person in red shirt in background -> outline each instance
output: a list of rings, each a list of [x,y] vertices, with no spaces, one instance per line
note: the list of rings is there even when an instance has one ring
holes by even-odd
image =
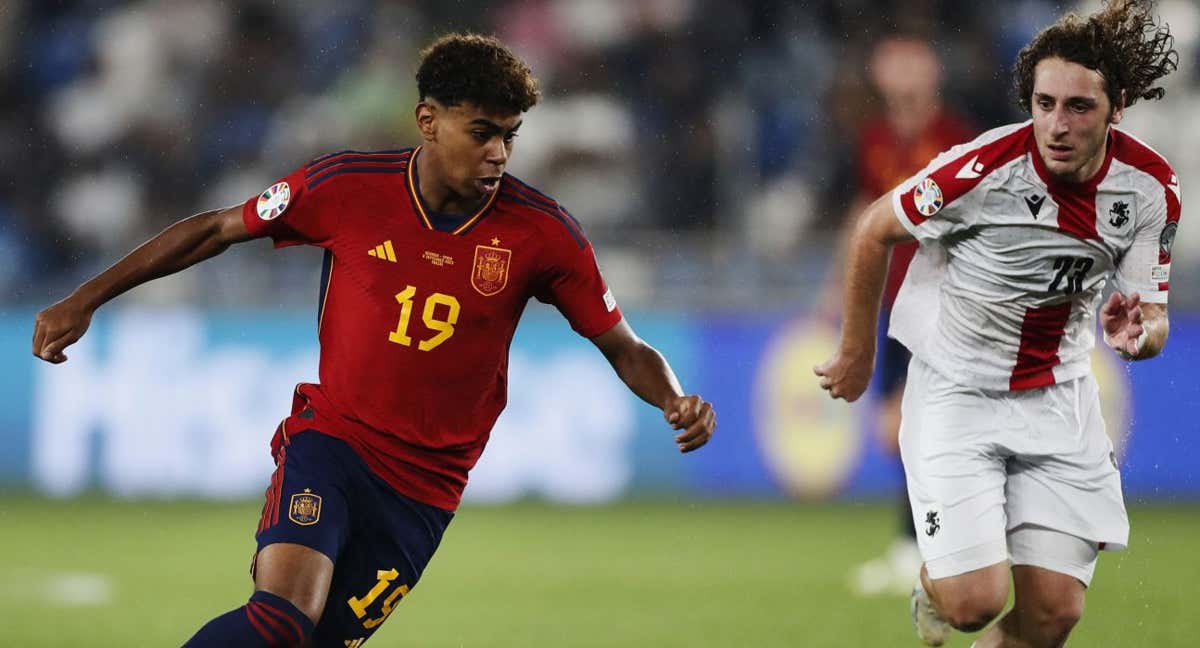
[[[864,208],[925,166],[933,157],[952,146],[972,139],[978,132],[944,107],[940,96],[943,72],[939,59],[929,42],[912,36],[896,35],[882,40],[873,50],[869,63],[870,82],[883,101],[884,111],[864,122],[856,154],[858,187],[839,240],[846,242]],[[874,384],[879,401],[878,430],[885,449],[899,461],[898,435],[900,424],[900,405],[909,356],[907,349],[886,335],[890,309],[919,244],[914,242],[897,245],[892,249],[879,326],[879,356]],[[851,588],[864,596],[885,593],[909,594],[913,577],[921,565],[906,491],[900,493],[902,535],[893,542],[884,556],[857,566],[851,576]],[[826,288],[823,310],[829,314],[840,311],[841,275]]]
[[[452,33],[421,52],[415,118],[423,143],[415,148],[381,152],[343,151],[314,159],[243,203],[199,214],[170,227],[36,317],[32,353],[51,364],[67,361],[64,349],[84,335],[96,308],[140,283],[182,270],[243,241],[269,236],[277,247],[305,244],[325,249],[317,325],[320,347],[319,384],[298,384],[291,415],[280,424],[271,443],[276,465],[256,535],[258,546],[252,569],[255,591],[247,604],[212,619],[185,644],[190,648],[217,646],[361,646],[416,584],[438,545],[506,399],[508,350],[519,318],[531,297],[556,306],[576,332],[592,341],[634,393],[662,411],[680,452],[691,452],[707,443],[716,425],[712,406],[697,395],[686,395],[664,357],[634,334],[604,281],[581,226],[562,205],[504,171],[524,116],[541,95],[528,67],[493,37]]]

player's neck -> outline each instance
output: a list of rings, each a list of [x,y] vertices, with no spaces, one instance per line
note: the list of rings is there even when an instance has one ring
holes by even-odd
[[[472,213],[479,205],[482,200],[465,198],[451,188],[445,180],[445,176],[436,152],[423,147],[415,161],[418,177],[417,190],[421,199],[429,209],[446,214]]]

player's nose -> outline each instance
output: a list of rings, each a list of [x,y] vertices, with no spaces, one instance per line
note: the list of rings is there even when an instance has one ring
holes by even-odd
[[[1070,129],[1066,111],[1060,108],[1061,109],[1056,109],[1052,116],[1052,133],[1056,135],[1062,135],[1068,133]]]
[[[508,151],[502,140],[497,140],[488,145],[487,154],[487,161],[500,166],[506,164],[508,156]]]

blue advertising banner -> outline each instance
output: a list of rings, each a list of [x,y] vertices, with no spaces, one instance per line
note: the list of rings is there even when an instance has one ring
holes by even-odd
[[[686,316],[657,313],[628,314],[640,335],[665,354],[688,390],[700,393],[716,405],[720,429],[706,449],[681,457],[660,412],[631,395],[593,345],[578,337],[552,308],[531,304],[511,350],[509,403],[467,488],[468,501],[495,502],[530,497],[584,503],[655,494],[716,497],[889,498],[903,482],[899,463],[878,439],[876,403],[869,397],[853,405],[828,399],[818,387],[811,368],[826,359],[838,339],[832,326],[800,316]],[[69,362],[53,367],[28,353],[33,312],[4,313],[0,324],[0,484],[65,496],[96,488],[120,496],[234,498],[259,496],[272,468],[266,444],[278,421],[288,412],[294,383],[317,380],[316,332],[312,312],[116,309],[100,313],[86,337],[68,350]],[[1166,354],[1150,362],[1126,363],[1099,349],[1093,358],[1109,430],[1120,455],[1125,488],[1131,501],[1200,498],[1199,452],[1200,384],[1188,377],[1200,340],[1200,319],[1176,316]]]

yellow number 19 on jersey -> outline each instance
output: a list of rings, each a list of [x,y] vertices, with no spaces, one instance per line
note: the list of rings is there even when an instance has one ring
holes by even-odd
[[[435,292],[425,299],[422,315],[422,320],[426,327],[437,334],[432,337],[418,342],[418,350],[429,351],[437,347],[452,336],[460,313],[460,304],[456,298],[450,295]],[[410,285],[394,296],[401,306],[401,315],[396,330],[388,335],[388,341],[405,346],[412,346],[412,339],[407,333],[412,313],[416,288]],[[445,306],[444,317],[438,319],[438,306]]]

